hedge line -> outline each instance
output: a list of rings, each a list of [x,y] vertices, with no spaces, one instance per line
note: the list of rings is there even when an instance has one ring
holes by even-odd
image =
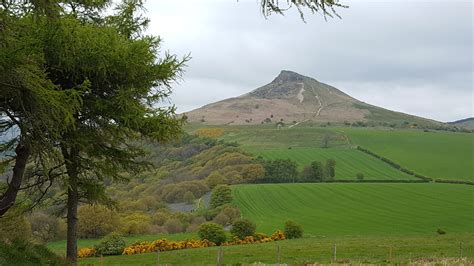
[[[418,174],[408,169],[404,168],[400,165],[394,162],[389,159],[379,155],[367,149],[357,145],[357,149],[376,158],[381,160],[396,169],[409,175],[413,176],[422,180],[426,182],[431,181],[433,181],[433,178],[432,178]]]
[[[436,179],[435,181],[436,183],[440,183],[457,184],[474,185],[474,182],[472,181],[468,181],[454,180],[450,180]]]
[[[294,181],[289,181],[286,179],[274,179],[264,178],[256,181],[255,183],[259,184],[278,183],[423,183],[430,182],[427,180],[388,180],[384,179],[380,180],[375,179],[373,180],[347,180],[343,179],[325,180],[321,182],[319,182],[315,181],[298,179],[293,182]]]

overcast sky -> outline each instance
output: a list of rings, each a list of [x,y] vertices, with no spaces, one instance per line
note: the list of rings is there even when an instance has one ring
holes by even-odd
[[[351,7],[338,11],[343,19],[330,19],[326,22],[321,15],[306,14],[307,24],[303,23],[295,9],[290,10],[285,16],[273,15],[266,20],[261,14],[258,0],[148,0],[146,5],[151,23],[147,33],[161,36],[164,40],[163,49],[178,55],[190,53],[192,57],[181,84],[175,86],[171,102],[177,105],[179,112],[185,112],[209,103],[243,94],[268,83],[283,69],[294,71],[331,85],[362,101],[390,109],[443,121],[450,121],[474,116],[473,72],[473,3],[469,1],[417,1],[411,0],[341,1]]]

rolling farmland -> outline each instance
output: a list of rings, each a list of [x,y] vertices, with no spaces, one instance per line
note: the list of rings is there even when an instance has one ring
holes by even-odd
[[[388,165],[380,164],[376,167],[373,161],[365,156],[350,155],[355,159],[350,164],[357,164],[357,167],[348,165],[349,152],[348,148],[358,145],[368,149],[377,154],[387,158],[416,173],[437,179],[474,181],[474,134],[439,131],[427,132],[420,130],[381,128],[327,127],[320,127],[313,125],[307,125],[299,127],[278,129],[269,125],[257,125],[253,126],[222,126],[225,132],[220,139],[241,144],[243,148],[252,153],[268,159],[287,158],[297,161],[300,167],[315,158],[340,157],[338,168],[345,176],[337,176],[341,179],[351,179],[356,171],[364,173],[369,179],[406,179],[408,178],[393,175],[393,170]],[[322,141],[325,136],[329,136],[328,149],[321,149]],[[374,178],[374,174],[382,172],[387,174]]]
[[[418,130],[398,130],[364,129],[344,128],[339,131],[344,132],[350,139],[353,144],[360,145],[382,156],[386,157],[415,172],[437,179],[465,180],[474,181],[474,134],[460,133],[436,132],[425,132]]]
[[[253,153],[261,156],[266,159],[272,160],[277,159],[291,159],[297,162],[300,168],[300,169],[314,161],[319,161],[323,162],[330,158],[335,159],[337,163],[336,168],[336,180],[352,180],[356,179],[356,174],[360,173],[364,174],[366,180],[416,180],[416,178],[391,167],[382,161],[355,149],[343,148],[324,149],[320,148],[295,148],[291,149],[270,149],[258,151]]]
[[[303,225],[306,236],[363,235],[399,235],[422,234],[436,234],[436,229],[441,228],[449,233],[460,232],[474,232],[474,221],[471,216],[474,211],[474,187],[465,185],[437,184],[336,184],[324,183],[322,184],[281,184],[247,185],[235,186],[233,190],[235,203],[241,208],[243,216],[256,222],[258,231],[269,233],[277,228],[282,228],[286,220],[294,220]]]

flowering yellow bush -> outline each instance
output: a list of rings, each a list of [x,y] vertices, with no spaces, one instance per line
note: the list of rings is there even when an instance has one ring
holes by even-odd
[[[200,248],[216,246],[216,244],[208,240],[194,240],[172,241],[165,239],[160,239],[152,242],[144,241],[137,241],[124,249],[122,255],[132,255],[144,253],[150,253],[158,251],[168,251],[181,249]],[[223,246],[242,245],[248,244],[272,242],[274,241],[285,240],[285,235],[281,230],[277,230],[270,236],[260,233],[258,233],[253,236],[248,236],[241,240],[237,237],[234,237],[232,241],[229,241],[222,244]],[[78,257],[88,257],[96,255],[96,250],[92,248],[81,248],[78,253]]]
[[[207,240],[193,240],[175,241],[171,241],[164,239],[151,242],[144,241],[140,242],[136,242],[129,246],[124,249],[123,255],[131,255],[143,253],[149,253],[158,251],[168,251],[181,249],[196,248],[208,247],[215,246],[215,243]]]
[[[282,231],[278,230],[273,233],[271,237],[270,237],[265,234],[261,233],[257,233],[253,236],[248,236],[246,237],[242,240],[237,237],[234,237],[232,241],[230,241],[223,243],[224,246],[241,245],[259,243],[263,243],[276,241],[285,239],[285,235]]]
[[[280,230],[275,231],[272,235],[271,238],[272,239],[275,241],[280,240],[284,240],[286,239],[285,234]]]
[[[79,258],[90,257],[94,256],[96,254],[96,250],[93,248],[82,248],[78,250],[78,256]]]

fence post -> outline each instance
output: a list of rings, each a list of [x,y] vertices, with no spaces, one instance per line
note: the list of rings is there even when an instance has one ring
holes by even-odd
[[[337,248],[336,244],[334,244],[333,253],[333,262],[336,262],[337,260]]]
[[[392,263],[392,246],[390,246],[389,249],[389,263]]]
[[[223,252],[222,247],[219,247],[217,254],[217,266],[221,266],[222,264]]]
[[[277,265],[279,266],[281,263],[281,250],[280,245],[277,244]]]
[[[160,251],[161,250],[157,249],[157,265],[159,266],[160,264]]]

